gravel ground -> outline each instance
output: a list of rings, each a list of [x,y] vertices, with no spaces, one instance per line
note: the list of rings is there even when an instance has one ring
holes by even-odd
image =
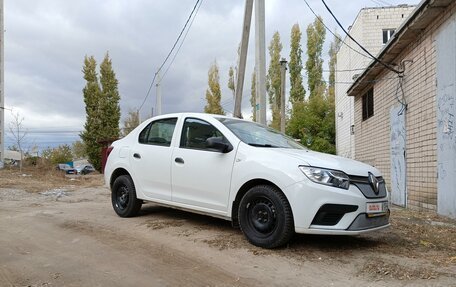
[[[1,170],[0,178],[0,286],[456,286],[456,221],[427,213],[394,208],[392,214],[392,228],[377,233],[354,237],[344,236],[320,236],[296,235],[288,246],[273,250],[266,250],[250,245],[244,238],[240,230],[231,228],[230,222],[148,204],[144,204],[139,217],[124,219],[117,217],[111,207],[109,190],[102,186],[101,175],[69,178],[51,171],[52,175],[27,171],[23,173]]]

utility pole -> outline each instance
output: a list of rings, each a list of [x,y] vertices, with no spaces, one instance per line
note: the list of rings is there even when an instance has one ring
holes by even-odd
[[[265,0],[255,0],[255,45],[256,81],[256,117],[257,121],[261,124],[266,125],[266,60],[265,27]]]
[[[4,136],[5,132],[4,117],[4,109],[5,111],[4,104],[4,1],[0,0],[0,161],[4,162]]]
[[[236,82],[235,95],[235,101],[233,117],[242,118],[241,111],[242,95],[245,75],[246,61],[247,54],[248,48],[249,37],[251,22],[253,7],[253,0],[246,0],[244,19],[242,30],[241,46],[240,53],[237,78]]]
[[[257,122],[266,125],[266,74],[265,23],[265,0],[255,0],[255,43],[256,83],[256,107],[255,109]],[[253,0],[246,0],[243,26],[241,42],[241,46],[239,62],[239,68],[236,85],[235,96],[234,117],[242,117],[241,112],[242,94],[245,75],[245,70],[251,20],[253,9]]]
[[[286,79],[287,61],[285,58],[282,58],[280,62],[281,66],[281,101],[280,112],[281,116],[280,127],[282,133],[285,133],[285,122],[286,118],[285,111],[285,103],[286,103],[285,99],[285,95],[286,83],[285,84]]]
[[[159,72],[157,72],[157,76],[156,91],[156,97],[155,114],[157,116],[162,114],[162,104],[161,89],[160,84],[161,86],[161,80]]]

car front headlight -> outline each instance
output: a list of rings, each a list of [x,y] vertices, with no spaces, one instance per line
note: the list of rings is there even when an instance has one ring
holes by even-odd
[[[349,189],[349,179],[348,175],[340,171],[309,166],[299,166],[302,172],[313,182],[326,185],[344,189]]]

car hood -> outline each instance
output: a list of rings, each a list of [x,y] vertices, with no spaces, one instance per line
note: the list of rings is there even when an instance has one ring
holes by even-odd
[[[277,149],[274,151],[292,157],[300,162],[299,164],[331,169],[342,171],[349,175],[363,176],[367,176],[369,171],[376,176],[381,176],[379,170],[372,166],[355,160],[334,155],[311,151],[312,150],[286,149]]]

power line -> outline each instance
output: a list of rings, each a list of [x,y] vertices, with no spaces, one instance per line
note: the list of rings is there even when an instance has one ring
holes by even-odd
[[[388,6],[392,6],[394,5],[386,1],[382,0],[375,0],[378,2],[382,3],[384,5]]]
[[[203,0],[201,0],[200,3],[197,8],[194,16],[191,21],[187,30],[178,48],[171,61],[161,78],[160,81],[161,82],[174,62],[180,50],[183,45],[194,21],[203,2]]]
[[[310,10],[315,16],[318,20],[326,29],[329,32],[335,37],[343,44],[345,45],[352,50],[362,56],[370,59],[370,57],[366,55],[355,49],[349,45],[341,38],[336,34],[325,24],[311,7],[307,1],[308,0],[303,0]]]
[[[324,0],[322,0],[322,2],[328,11],[332,16],[335,20],[339,26],[349,38],[353,40],[358,46],[372,58],[375,62],[379,63],[389,70],[395,72],[396,74],[400,74],[403,73],[391,67],[380,60],[373,55],[365,48],[359,43],[347,32],[343,26],[339,21],[335,15],[333,13]]]
[[[385,77],[387,78],[382,78],[374,80],[370,80],[360,81],[360,83],[375,83],[383,81],[392,80],[394,80],[398,78],[396,77]],[[351,84],[349,85],[356,83],[353,81],[336,81],[333,83],[342,84]],[[323,82],[327,84],[329,83],[329,81],[322,79],[321,82]],[[302,77],[308,79],[308,76],[304,74],[303,73]]]
[[[334,70],[334,72],[349,72],[360,71],[369,70],[369,68],[356,68],[352,69],[348,69]],[[332,72],[329,70],[325,70],[324,68],[323,72]]]
[[[201,0],[197,0],[186,22],[178,36],[171,49],[163,62],[160,66],[156,73],[155,73],[146,95],[143,101],[138,110],[139,111],[141,110],[147,99],[149,95],[154,83],[158,73],[159,73],[171,55],[180,39],[195,11],[198,5]]]

